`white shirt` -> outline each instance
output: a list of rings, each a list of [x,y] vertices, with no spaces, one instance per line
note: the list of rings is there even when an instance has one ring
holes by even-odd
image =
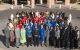
[[[68,18],[69,22],[68,20],[69,24],[72,20],[72,15],[70,13]]]
[[[79,36],[80,34],[78,30],[77,34],[77,36],[78,34],[77,39],[79,39]]]
[[[35,14],[38,18],[39,15],[39,12],[35,12]]]
[[[14,26],[13,25],[12,23],[9,23],[10,30],[12,30]]]
[[[55,17],[54,12],[52,15],[52,19],[56,18]]]
[[[16,16],[17,17],[19,17],[18,13]]]
[[[10,18],[13,22],[14,15],[12,13]]]

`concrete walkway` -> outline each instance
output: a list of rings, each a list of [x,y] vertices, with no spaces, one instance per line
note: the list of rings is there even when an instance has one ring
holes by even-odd
[[[6,49],[0,48],[0,50],[9,50],[7,49]]]
[[[1,5],[0,3],[0,11],[2,11],[10,9],[11,5],[9,4],[2,3]]]

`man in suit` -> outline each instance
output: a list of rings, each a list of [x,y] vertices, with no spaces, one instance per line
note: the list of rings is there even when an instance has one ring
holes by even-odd
[[[49,33],[49,46],[55,46],[55,29],[51,26]]]
[[[33,36],[34,46],[39,46],[39,32],[37,31],[39,31],[37,26],[36,24],[32,30]]]
[[[68,47],[69,37],[69,30],[67,25],[64,30],[64,39],[63,37],[64,41],[64,48],[67,48]]]
[[[64,29],[61,25],[60,27],[60,46],[62,49],[63,45],[63,39],[64,33]]]
[[[75,26],[74,38],[74,48],[78,48],[78,44],[79,38],[79,31],[77,26]]]

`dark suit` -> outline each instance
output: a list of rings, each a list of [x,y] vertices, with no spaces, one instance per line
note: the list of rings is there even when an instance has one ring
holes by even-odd
[[[33,34],[33,36],[34,46],[39,46],[39,33],[37,28],[34,28],[32,32]]]
[[[64,31],[64,48],[68,48],[69,46],[69,29],[67,27]]]
[[[70,33],[69,38],[70,36],[70,48],[72,49],[74,46],[74,31],[75,33],[74,29],[70,29]]]
[[[64,29],[60,29],[60,46],[62,49],[63,45],[63,39],[64,33]]]
[[[50,46],[54,46],[55,44],[55,31],[53,30],[51,30],[49,34],[49,44]]]
[[[74,33],[74,48],[78,48],[78,38],[77,40],[78,33],[77,35],[78,30],[75,30]]]

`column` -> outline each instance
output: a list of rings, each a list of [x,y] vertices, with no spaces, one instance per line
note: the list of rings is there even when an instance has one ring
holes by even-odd
[[[31,8],[34,8],[35,6],[35,0],[31,0]]]
[[[51,8],[52,2],[51,4],[51,0],[47,0],[47,4],[48,8]]]
[[[27,5],[30,5],[30,0],[27,0]]]
[[[43,0],[40,0],[40,4],[43,4]]]
[[[70,5],[70,0],[65,0],[65,5]]]
[[[14,0],[14,5],[17,5],[17,0]]]
[[[53,0],[51,2],[53,6],[55,4],[55,0]]]

